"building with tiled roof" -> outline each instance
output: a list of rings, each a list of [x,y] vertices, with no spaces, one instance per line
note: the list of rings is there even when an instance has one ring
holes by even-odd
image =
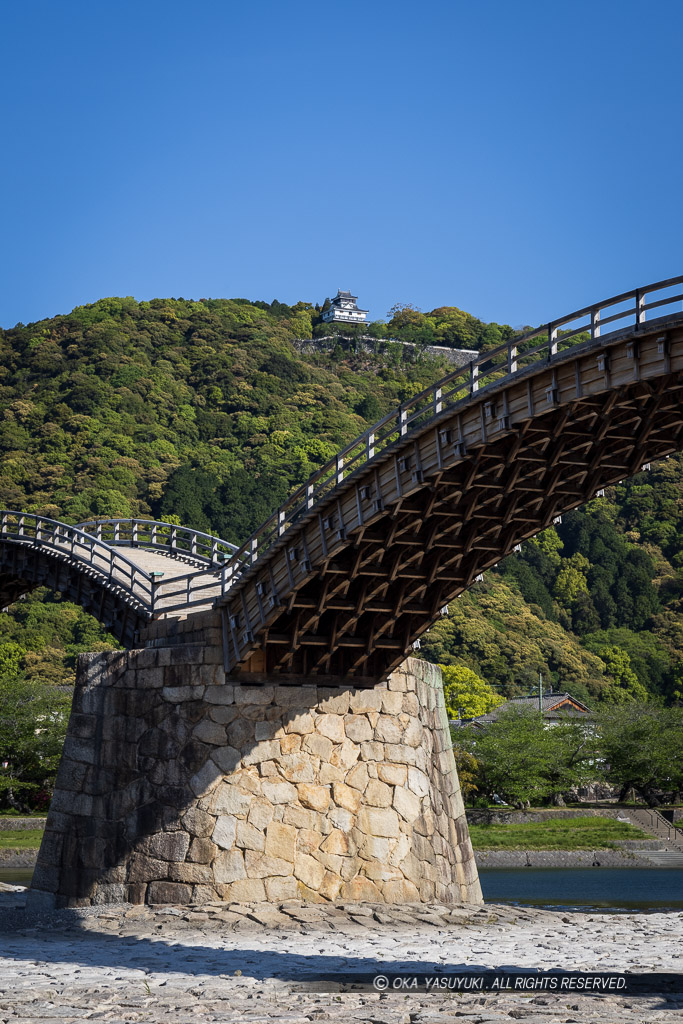
[[[585,704],[567,692],[561,693],[548,692],[542,695],[540,709],[544,719],[551,725],[572,718],[581,718],[585,715],[591,715],[591,710]],[[513,707],[526,708],[539,711],[539,695],[530,695],[523,697],[514,697],[484,715],[460,723],[452,722],[451,724],[464,724],[484,727],[498,718],[501,712]]]

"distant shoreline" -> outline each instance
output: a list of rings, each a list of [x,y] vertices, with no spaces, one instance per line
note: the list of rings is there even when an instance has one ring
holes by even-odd
[[[594,850],[505,850],[475,851],[475,861],[479,869],[496,868],[585,868],[589,867],[604,868],[632,868],[657,870],[677,866],[666,862],[655,863],[644,855],[646,851],[631,851],[611,849],[598,849]]]
[[[583,868],[587,867],[657,869],[670,867],[665,863],[654,863],[643,855],[645,851],[629,851],[608,849],[566,851],[562,850],[505,850],[475,851],[475,859],[478,869],[495,868]],[[0,851],[0,869],[17,868],[25,869],[34,867],[37,859],[38,850],[20,850],[6,849]]]

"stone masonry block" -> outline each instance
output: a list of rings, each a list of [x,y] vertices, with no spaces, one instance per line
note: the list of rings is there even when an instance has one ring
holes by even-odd
[[[216,883],[221,884],[231,883],[237,880],[246,878],[246,873],[243,854],[241,850],[234,850],[220,852],[213,863],[214,876]]]
[[[187,856],[187,861],[206,864],[211,862],[218,853],[218,847],[209,838],[196,838],[192,840]]]
[[[343,715],[348,711],[350,698],[350,692],[343,690],[341,691],[335,688],[327,688],[319,687],[318,692],[317,707],[322,714],[328,714]]]
[[[297,830],[291,825],[273,821],[266,827],[265,842],[265,852],[267,856],[293,862],[295,858]]]
[[[236,824],[236,833],[235,842],[238,847],[262,853],[265,851],[266,843],[264,832],[248,822],[239,820]]]
[[[279,740],[270,740],[257,742],[253,749],[243,754],[242,762],[245,766],[250,765],[254,765],[279,757],[280,753],[280,745]]]
[[[345,716],[344,723],[345,731],[348,738],[357,743],[373,740],[373,730],[368,718],[364,715],[354,714]]]
[[[366,836],[392,837],[397,838],[399,834],[399,819],[396,811],[391,808],[377,808],[363,807],[358,816],[358,827]]]
[[[239,685],[234,685],[234,703],[244,705],[267,705],[271,703],[273,699],[274,689],[273,685],[251,685],[247,686]]]
[[[181,905],[190,903],[192,898],[192,889],[190,885],[165,881],[151,882],[147,891],[147,902],[150,904],[164,904]]]
[[[232,848],[235,842],[237,821],[232,815],[221,815],[217,818],[215,827],[211,836],[212,842],[223,849],[228,850]]]
[[[326,811],[330,802],[330,795],[329,791],[326,787],[304,783],[300,783],[297,787],[297,791],[299,800],[303,806],[318,811]]]
[[[142,845],[143,851],[150,856],[167,861],[183,861],[189,846],[190,838],[186,832],[161,832],[146,839]]]

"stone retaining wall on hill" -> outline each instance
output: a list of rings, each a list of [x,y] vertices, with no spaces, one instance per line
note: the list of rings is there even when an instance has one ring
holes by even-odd
[[[313,352],[332,352],[338,344],[347,350],[362,351],[372,354],[388,355],[393,347],[399,346],[411,358],[415,356],[417,349],[415,344],[394,339],[374,339],[367,336],[351,341],[342,337],[329,335],[324,337],[293,341],[294,348],[302,354]],[[419,351],[437,358],[442,358],[456,368],[463,367],[479,355],[478,351],[472,350],[452,348],[445,346],[428,345],[420,348]]]

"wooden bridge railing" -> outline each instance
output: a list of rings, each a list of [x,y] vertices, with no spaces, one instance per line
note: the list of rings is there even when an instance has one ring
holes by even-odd
[[[65,560],[82,563],[89,569],[104,577],[114,585],[125,587],[142,607],[151,613],[153,609],[155,584],[153,578],[145,571],[105,543],[78,527],[74,527],[52,519],[28,513],[3,510],[0,514],[0,541],[8,540],[48,550]]]
[[[683,305],[683,275],[616,295],[566,315],[484,353],[464,366],[453,371],[382,418],[344,448],[286,500],[234,554],[222,569],[222,595],[226,594],[237,579],[292,527],[306,516],[352,474],[364,468],[387,449],[428,424],[446,410],[451,411],[479,394],[499,386],[530,367],[546,365],[570,348],[586,343],[615,339],[623,333],[632,333],[671,318],[663,317],[647,320],[648,313],[678,303]],[[683,308],[673,316],[683,319]]]
[[[72,526],[46,517],[4,509],[0,513],[0,541],[10,541],[33,548],[43,549],[63,560],[81,564],[83,569],[101,576],[104,586],[127,590],[137,607],[149,617],[185,609],[190,606],[211,604],[221,592],[220,564],[166,579],[162,575],[146,571],[117,550],[115,544],[133,546],[119,533],[118,541],[111,542],[101,538],[107,534],[106,530],[100,531],[100,537],[86,531],[83,524]],[[202,537],[208,553],[211,549],[208,542],[218,539],[186,529],[185,534],[198,536],[196,544],[199,551]],[[170,526],[170,524],[152,524],[147,521],[138,521],[150,526],[149,535],[140,534],[139,546],[143,546],[145,536],[152,537],[151,526]],[[155,547],[168,551],[173,549],[158,542]],[[217,540],[218,545],[228,546],[228,542]],[[229,545],[231,551],[235,551],[235,545]]]
[[[95,519],[79,523],[76,528],[84,531],[111,546],[140,547],[154,549],[169,554],[182,556],[216,565],[220,565],[231,558],[237,550],[236,545],[209,534],[190,528],[161,521],[127,518]]]

